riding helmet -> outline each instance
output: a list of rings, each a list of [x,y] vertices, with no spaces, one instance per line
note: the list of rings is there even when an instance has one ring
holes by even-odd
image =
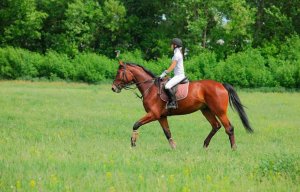
[[[179,47],[183,47],[183,44],[181,39],[177,38],[173,38],[171,42],[171,44],[174,44],[178,46]]]

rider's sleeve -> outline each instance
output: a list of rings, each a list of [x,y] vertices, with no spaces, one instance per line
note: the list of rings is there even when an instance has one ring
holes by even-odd
[[[174,60],[179,61],[182,57],[182,55],[178,52],[176,53],[175,53],[172,59],[173,62]]]

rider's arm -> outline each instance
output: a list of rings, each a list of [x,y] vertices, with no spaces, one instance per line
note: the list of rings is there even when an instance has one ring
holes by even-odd
[[[170,66],[167,70],[167,74],[168,73],[172,72],[175,67],[177,63],[177,61],[175,60],[173,60]]]
[[[177,60],[173,60],[169,68],[163,72],[160,76],[160,78],[161,78],[165,77],[168,73],[172,72],[175,67],[177,63]]]

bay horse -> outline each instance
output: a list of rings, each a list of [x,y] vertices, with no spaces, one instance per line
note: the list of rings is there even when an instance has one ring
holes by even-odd
[[[237,111],[244,127],[249,133],[253,132],[242,104],[234,88],[229,84],[224,84],[211,80],[207,80],[191,81],[189,84],[189,92],[186,98],[178,101],[178,109],[166,109],[166,102],[160,99],[159,93],[158,78],[152,72],[144,68],[143,66],[131,63],[124,63],[120,61],[117,73],[112,85],[112,92],[120,93],[123,88],[127,88],[131,85],[136,85],[142,95],[144,108],[147,114],[137,121],[133,126],[133,130],[131,138],[131,146],[135,147],[138,135],[138,130],[141,126],[153,121],[159,121],[160,124],[169,143],[172,148],[176,148],[176,143],[172,137],[167,118],[168,116],[189,114],[200,110],[211,125],[212,129],[205,140],[203,147],[207,148],[212,138],[221,127],[223,125],[228,136],[232,149],[235,150],[236,148],[234,132],[234,128],[227,116],[227,112],[228,104]]]

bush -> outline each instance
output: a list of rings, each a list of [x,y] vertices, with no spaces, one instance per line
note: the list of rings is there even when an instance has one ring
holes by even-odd
[[[38,71],[36,67],[36,63],[38,63],[42,58],[42,56],[36,53],[32,53],[23,49],[9,47],[7,48],[0,48],[0,78],[3,79],[15,79],[20,78],[35,77],[38,75]]]
[[[242,52],[229,56],[227,60],[219,63],[216,70],[220,76],[219,78],[224,82],[230,83],[235,86],[244,87],[251,87],[249,88],[257,87],[274,86],[274,81],[269,70],[265,67],[265,59],[263,58],[258,50],[249,49],[244,52]]]
[[[297,72],[297,67],[289,61],[288,61],[269,59],[269,62],[270,70],[272,73],[276,82],[276,85],[279,86],[290,88],[296,87]]]
[[[63,54],[59,54],[53,51],[50,51],[44,56],[43,61],[41,64],[37,66],[39,73],[39,77],[45,77],[51,79],[56,78],[68,80],[68,79],[73,80],[74,80],[75,70],[67,55]]]
[[[186,74],[191,80],[206,79],[213,79],[222,82],[226,82],[236,86],[246,88],[270,87],[300,88],[300,40],[297,36],[290,39],[279,48],[275,50],[271,45],[258,49],[249,49],[243,52],[230,55],[225,61],[217,61],[215,53],[207,51],[203,52],[198,55],[185,60],[185,66]],[[51,50],[44,55],[17,48],[7,47],[5,48],[0,48],[0,79],[34,79],[38,78],[42,79],[59,80],[59,79],[94,83],[114,79],[118,66],[118,60],[113,60],[101,55],[93,53],[85,53],[77,54],[73,59],[64,54],[59,54]],[[157,75],[169,67],[171,59],[165,56],[156,60],[152,60],[148,61],[144,60],[140,51],[135,51],[122,54],[120,59],[124,61],[139,64],[152,71]]]
[[[117,68],[118,62],[116,61],[110,60],[110,59],[104,56],[100,56],[93,53],[86,53],[84,54],[80,54],[75,57],[72,61],[77,71],[75,80],[80,81],[82,81],[90,83],[95,83],[100,82],[107,79],[113,79],[117,70],[118,66]]]
[[[170,66],[171,60],[171,59],[166,57],[162,57],[155,61],[155,60],[148,61],[144,66],[148,69],[149,69],[155,74],[158,76],[165,70]]]
[[[286,43],[285,43],[275,51],[276,55],[272,54],[268,55],[266,55],[267,61],[267,66],[269,66],[269,69],[276,82],[276,85],[285,87],[290,88],[299,88],[300,86],[300,38],[297,36],[295,36],[288,39],[287,39]],[[270,51],[270,45],[263,47],[262,50],[264,52],[268,52],[269,49]]]
[[[207,79],[215,79],[217,74],[214,73],[214,70],[217,65],[216,56],[213,52],[204,52],[192,58],[185,61],[186,72],[188,77],[189,76],[191,80]]]

